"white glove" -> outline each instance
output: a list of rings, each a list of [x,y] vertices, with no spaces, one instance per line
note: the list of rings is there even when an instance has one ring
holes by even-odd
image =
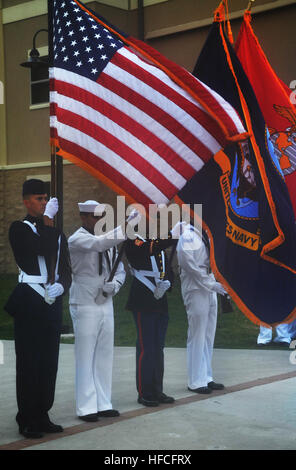
[[[55,298],[61,296],[64,292],[64,287],[59,283],[55,283],[53,284],[48,284],[47,287],[47,292],[49,297],[51,298]]]
[[[216,282],[213,288],[213,290],[217,293],[222,295],[226,295],[227,293],[227,292],[222,285],[218,282]]]
[[[141,214],[135,209],[133,209],[127,218],[126,222],[129,223],[132,221],[133,221],[133,225],[136,225],[140,222],[141,218]]]
[[[45,216],[49,217],[52,220],[58,211],[59,207],[57,198],[53,197],[55,198],[50,198],[46,205],[44,215]]]
[[[107,294],[108,295],[112,296],[116,294],[116,290],[117,286],[118,283],[114,280],[112,281],[105,281],[104,285],[103,286],[103,292]]]
[[[171,284],[169,280],[161,280],[157,281],[155,290],[154,291],[154,297],[158,300],[163,297],[163,296],[168,289],[170,288]]]
[[[181,235],[184,229],[187,224],[185,221],[181,222],[180,221],[175,224],[176,225],[172,228],[171,233],[173,238],[179,238]]]

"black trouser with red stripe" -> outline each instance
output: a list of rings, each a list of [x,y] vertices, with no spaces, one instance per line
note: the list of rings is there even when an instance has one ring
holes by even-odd
[[[168,313],[150,312],[133,312],[134,318],[136,324],[137,330],[136,357],[136,383],[139,396],[147,400],[157,400],[163,390],[164,360],[164,353],[165,339],[168,323]]]

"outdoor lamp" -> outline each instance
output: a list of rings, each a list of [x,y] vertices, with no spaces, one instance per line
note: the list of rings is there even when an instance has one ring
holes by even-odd
[[[30,52],[29,57],[27,61],[20,64],[23,67],[31,68],[44,67],[42,66],[48,67],[49,65],[48,61],[42,60],[38,51],[36,48],[36,38],[39,33],[43,31],[48,33],[48,29],[40,29],[34,34],[33,41],[33,47]]]

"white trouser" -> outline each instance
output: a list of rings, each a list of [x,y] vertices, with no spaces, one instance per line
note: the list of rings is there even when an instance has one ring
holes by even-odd
[[[193,389],[202,387],[206,387],[209,382],[213,381],[212,372],[212,361],[213,347],[216,329],[217,319],[217,296],[215,292],[211,292],[205,289],[198,289],[187,292],[183,289],[183,297],[188,319],[187,348],[187,359],[188,381],[188,386]]]
[[[276,342],[283,342],[290,343],[291,341],[291,331],[290,333],[291,328],[289,324],[282,324],[275,327],[276,335],[276,336],[273,341]],[[272,329],[273,328],[269,327],[260,326],[260,331],[257,340],[257,344],[267,344],[271,342],[272,340]]]
[[[70,304],[70,311],[73,323],[75,339],[76,381],[76,411],[78,416],[82,416],[110,409],[112,409],[111,399],[112,377],[114,338],[114,325],[113,304],[111,296],[104,304],[98,305],[95,304],[87,306]]]
[[[296,338],[296,320],[295,320],[290,323],[289,324],[289,332],[291,339],[291,340]]]

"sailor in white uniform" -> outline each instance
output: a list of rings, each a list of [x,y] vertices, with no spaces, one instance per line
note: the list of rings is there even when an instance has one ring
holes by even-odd
[[[121,226],[106,234],[98,236],[94,234],[94,227],[100,217],[94,215],[95,210],[103,215],[106,206],[95,201],[88,201],[78,204],[83,225],[68,239],[72,268],[72,284],[69,301],[75,336],[76,384],[76,411],[79,418],[85,421],[97,421],[99,416],[111,417],[120,415],[118,411],[112,409],[111,397],[114,333],[113,296],[117,294],[125,279],[126,275],[122,261],[120,262],[112,281],[108,282],[110,272],[117,256],[116,246],[125,239]]]
[[[216,330],[217,316],[217,293],[225,295],[225,291],[220,283],[216,282],[214,276],[210,271],[209,256],[207,247],[203,241],[202,236],[192,225],[187,224],[183,231],[178,242],[177,249],[178,264],[180,269],[181,287],[183,299],[188,318],[187,353],[188,389],[197,393],[207,394],[215,390],[223,389],[224,385],[213,382],[212,365],[211,367],[214,339]]]

